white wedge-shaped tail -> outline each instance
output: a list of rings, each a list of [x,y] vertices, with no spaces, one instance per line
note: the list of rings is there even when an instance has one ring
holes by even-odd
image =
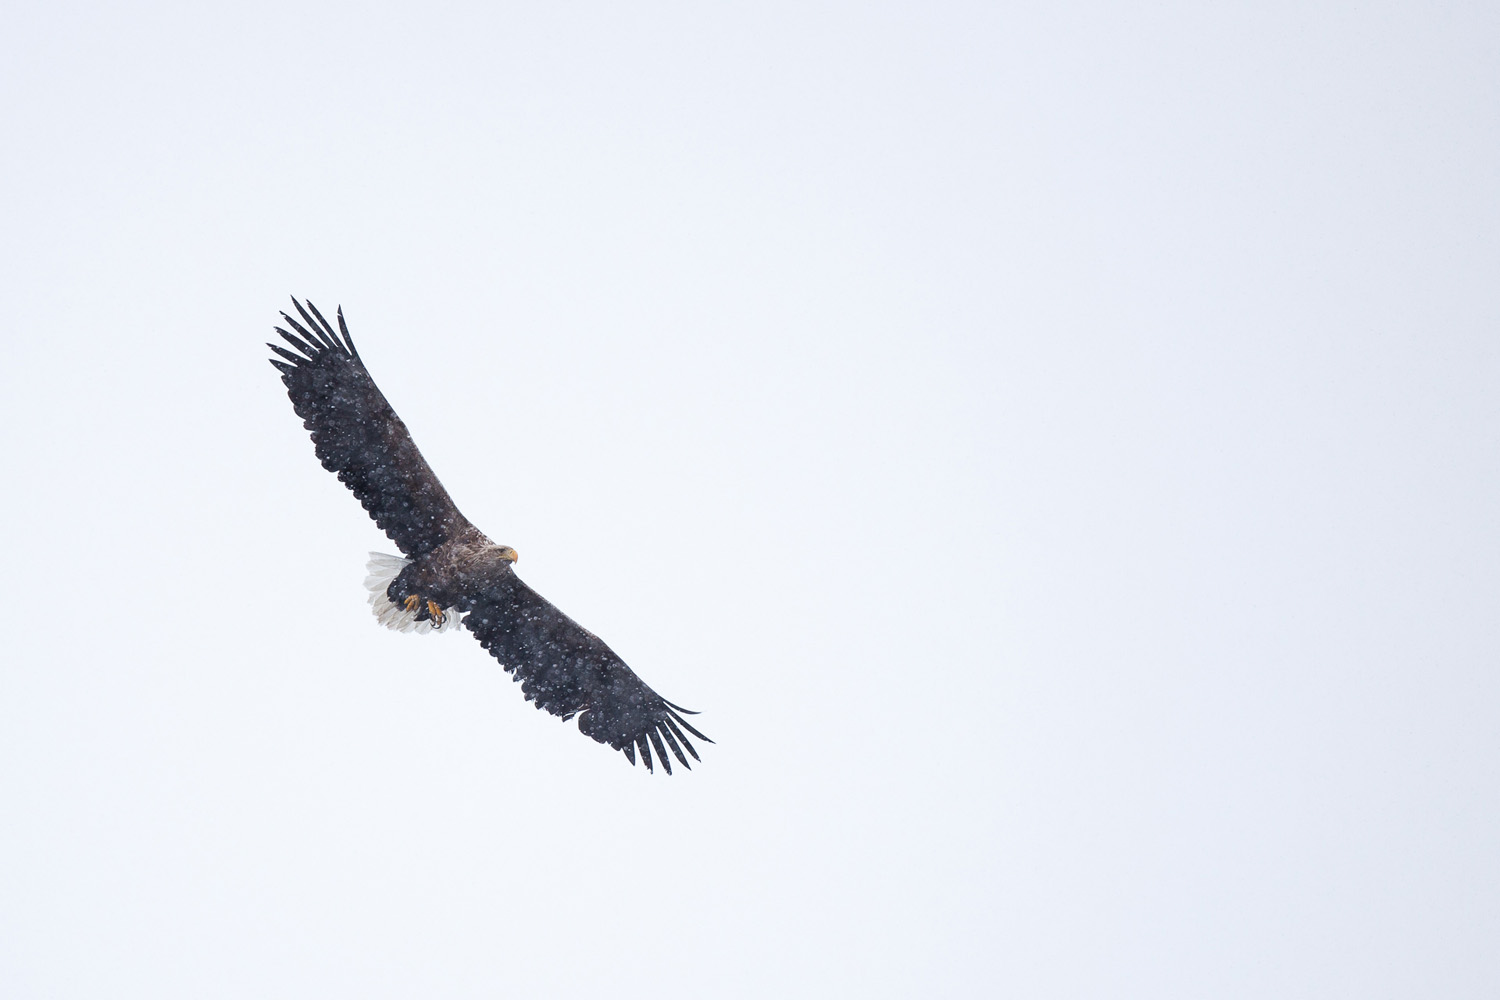
[[[411,561],[398,556],[383,553],[371,552],[367,567],[367,576],[363,584],[370,592],[369,601],[379,622],[386,627],[401,632],[415,632],[419,634],[457,630],[460,626],[461,613],[453,609],[445,607],[443,623],[436,626],[429,620],[417,621],[415,611],[393,603],[387,593],[390,584]]]

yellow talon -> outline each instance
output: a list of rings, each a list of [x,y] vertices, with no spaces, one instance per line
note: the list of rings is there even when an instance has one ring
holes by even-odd
[[[445,616],[441,607],[435,602],[429,600],[426,602],[428,612],[433,622],[434,626],[440,626],[444,623]]]
[[[420,598],[416,595],[412,595],[405,598],[404,605],[408,611],[416,611],[421,602]]]

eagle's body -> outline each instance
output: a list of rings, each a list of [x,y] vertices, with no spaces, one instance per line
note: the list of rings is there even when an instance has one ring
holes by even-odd
[[[305,307],[293,300],[306,326],[282,312],[296,335],[278,327],[277,331],[298,353],[268,344],[284,361],[274,360],[297,413],[311,433],[318,459],[348,486],[376,522],[398,546],[406,558],[372,554],[367,582],[376,616],[388,627],[422,632],[464,627],[519,680],[526,698],[565,720],[577,716],[580,731],[625,753],[634,764],[637,749],[649,770],[653,752],[670,774],[666,747],[686,767],[682,750],[699,759],[684,731],[708,740],[681,717],[686,711],[657,696],[600,638],[577,624],[521,581],[514,572],[515,550],[491,541],[459,512],[363,365],[339,310],[339,336],[309,301]]]
[[[496,544],[470,525],[464,530],[403,567],[391,583],[388,593],[393,599],[412,594],[427,596],[442,608],[464,611],[469,610],[461,606],[465,594],[476,593],[506,585],[507,577],[515,577],[510,565],[515,561],[512,548]],[[431,616],[427,608],[417,611],[418,619]]]

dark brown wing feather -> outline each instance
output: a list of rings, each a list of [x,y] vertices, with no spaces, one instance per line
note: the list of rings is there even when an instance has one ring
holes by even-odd
[[[306,307],[292,299],[303,322],[281,313],[296,335],[277,326],[277,331],[299,354],[274,344],[267,345],[284,360],[270,359],[281,374],[295,411],[311,434],[318,459],[352,491],[379,526],[409,558],[425,554],[469,525],[412,441],[411,436],[371,378],[354,347],[340,309],[337,316],[341,339],[309,300]]]
[[[603,641],[562,613],[507,569],[500,580],[466,602],[465,626],[520,684],[527,700],[565,720],[579,715],[578,728],[592,738],[624,752],[633,765],[637,749],[649,771],[653,766],[652,750],[670,775],[671,767],[667,747],[684,767],[690,767],[683,751],[700,760],[686,734],[712,742],[683,719],[683,714],[696,714],[665,701],[645,684]]]

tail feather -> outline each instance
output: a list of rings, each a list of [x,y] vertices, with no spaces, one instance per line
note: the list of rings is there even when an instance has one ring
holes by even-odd
[[[461,614],[453,609],[446,609],[443,623],[435,627],[430,620],[416,621],[417,612],[392,603],[387,593],[390,584],[411,561],[395,555],[371,552],[364,585],[370,593],[369,601],[380,624],[395,631],[423,634],[430,632],[454,631],[460,627]]]

